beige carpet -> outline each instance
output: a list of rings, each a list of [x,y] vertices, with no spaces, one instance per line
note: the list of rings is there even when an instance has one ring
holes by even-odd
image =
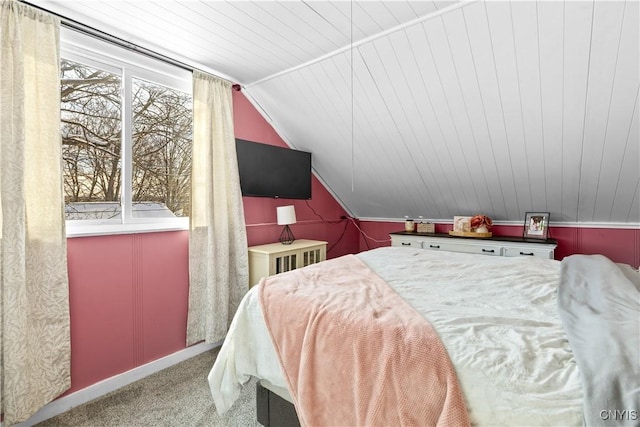
[[[66,426],[99,427],[106,426],[121,427],[164,426],[180,427],[185,426],[209,426],[242,427],[260,426],[256,421],[255,406],[255,379],[245,386],[239,399],[229,411],[222,416],[217,414],[210,392],[207,377],[219,349],[214,349],[152,375],[109,394],[55,417],[37,424],[38,427]]]

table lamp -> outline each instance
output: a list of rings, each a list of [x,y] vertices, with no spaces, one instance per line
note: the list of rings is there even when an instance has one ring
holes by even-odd
[[[279,241],[283,244],[291,244],[295,239],[293,234],[288,224],[292,224],[296,223],[296,217],[295,210],[293,204],[288,206],[277,207],[277,224],[285,226],[280,236]]]

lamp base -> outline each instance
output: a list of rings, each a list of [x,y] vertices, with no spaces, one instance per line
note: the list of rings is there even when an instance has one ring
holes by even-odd
[[[289,226],[287,225],[286,224],[279,238],[280,242],[285,245],[292,244],[295,240],[294,236]]]

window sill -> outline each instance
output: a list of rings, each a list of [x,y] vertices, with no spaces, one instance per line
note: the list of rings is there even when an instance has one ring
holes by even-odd
[[[69,238],[95,236],[145,233],[177,231],[189,230],[189,218],[183,218],[169,222],[147,222],[124,224],[119,223],[105,224],[84,224],[73,221],[66,221],[66,237]]]

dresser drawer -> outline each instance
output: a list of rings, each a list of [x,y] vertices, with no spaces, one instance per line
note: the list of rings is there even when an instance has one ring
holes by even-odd
[[[454,244],[447,242],[423,241],[423,249],[432,250],[439,250],[457,252],[465,252],[464,245]]]
[[[461,242],[449,239],[428,239],[428,238],[422,241],[422,248],[432,250],[442,250],[447,251],[498,256],[502,256],[502,248],[500,245],[490,244],[481,244],[474,242]]]
[[[533,256],[543,258],[553,259],[554,253],[554,249],[547,249],[543,248],[537,249],[529,247],[525,248],[519,247],[505,247],[504,250],[503,256],[511,257],[520,256]]]
[[[475,254],[497,256],[502,256],[502,246],[496,246],[488,245],[484,246],[478,245],[455,245],[460,247],[455,252],[464,252],[470,254]]]
[[[422,239],[410,236],[391,236],[392,246],[405,247],[422,248],[423,244]]]
[[[487,245],[465,244],[450,244],[451,249],[446,249],[454,251],[466,253],[479,254],[493,256],[502,256],[502,247],[495,245]]]

